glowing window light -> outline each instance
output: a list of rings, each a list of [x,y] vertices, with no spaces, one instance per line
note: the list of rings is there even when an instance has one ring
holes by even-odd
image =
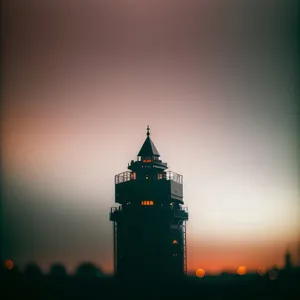
[[[203,278],[205,275],[205,270],[203,269],[198,269],[196,272],[196,276],[200,278]]]
[[[172,244],[173,243],[174,244],[178,244],[178,241],[177,240],[173,240]]]
[[[147,160],[147,162],[152,162],[152,160]]]
[[[143,200],[142,202],[141,200],[141,205],[146,206],[153,206],[154,205],[154,201],[152,200]]]
[[[239,266],[237,270],[237,274],[240,275],[244,275],[248,272],[247,271],[245,266]]]

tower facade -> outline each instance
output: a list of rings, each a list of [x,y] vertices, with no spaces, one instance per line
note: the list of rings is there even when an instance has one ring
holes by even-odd
[[[137,160],[128,164],[128,170],[115,176],[115,202],[119,206],[111,208],[110,219],[113,223],[114,247],[114,269],[116,277],[131,278],[143,278],[147,277],[158,278],[183,277],[187,271],[186,222],[188,218],[187,208],[183,207],[183,176],[169,171],[166,163],[160,160],[160,156],[150,137],[150,130],[148,125],[146,139],[137,156]]]

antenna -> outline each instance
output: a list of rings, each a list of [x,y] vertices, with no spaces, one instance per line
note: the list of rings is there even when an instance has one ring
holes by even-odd
[[[150,136],[150,128],[148,124],[147,127],[147,136]]]

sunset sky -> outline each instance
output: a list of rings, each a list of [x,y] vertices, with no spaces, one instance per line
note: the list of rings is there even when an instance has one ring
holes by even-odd
[[[3,132],[2,136],[3,154],[4,203],[3,208],[4,254],[21,266],[34,260],[46,270],[52,262],[61,261],[72,271],[81,261],[92,261],[108,272],[113,271],[112,226],[108,214],[114,203],[114,175],[126,170],[127,163],[135,158],[146,136],[146,126],[150,125],[152,139],[161,155],[162,160],[168,162],[170,170],[182,174],[184,179],[184,199],[190,213],[187,227],[188,269],[192,271],[201,268],[210,271],[235,270],[240,264],[254,270],[262,266],[282,265],[284,253],[289,246],[295,262],[297,240],[300,236],[300,209],[298,189],[298,155],[299,147],[297,125],[299,114],[296,98],[295,39],[296,1],[233,1],[184,0],[95,1],[5,0],[3,12]]]

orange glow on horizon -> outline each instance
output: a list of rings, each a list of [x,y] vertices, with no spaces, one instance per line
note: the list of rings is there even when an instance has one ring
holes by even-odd
[[[205,275],[205,270],[203,269],[198,269],[196,272],[196,276],[200,278],[203,278]]]
[[[247,272],[247,270],[245,266],[239,266],[237,270],[237,274],[240,275],[245,275]]]
[[[274,267],[274,262],[276,262],[277,268],[284,268],[284,254],[286,250],[284,245],[282,245],[280,241],[269,244],[266,248],[262,249],[259,243],[250,242],[244,245],[234,243],[229,246],[227,243],[211,244],[205,241],[197,246],[196,238],[189,238],[188,245],[188,270],[193,276],[200,266],[207,272],[215,274],[221,274],[222,272],[237,273],[238,266],[245,266],[247,274],[251,273],[259,275],[264,273],[268,276],[269,271]],[[297,253],[296,244],[295,242],[292,247],[292,257],[296,257]],[[201,250],[201,256],[206,258],[200,262],[199,253]],[[252,256],[254,252],[256,256]]]

